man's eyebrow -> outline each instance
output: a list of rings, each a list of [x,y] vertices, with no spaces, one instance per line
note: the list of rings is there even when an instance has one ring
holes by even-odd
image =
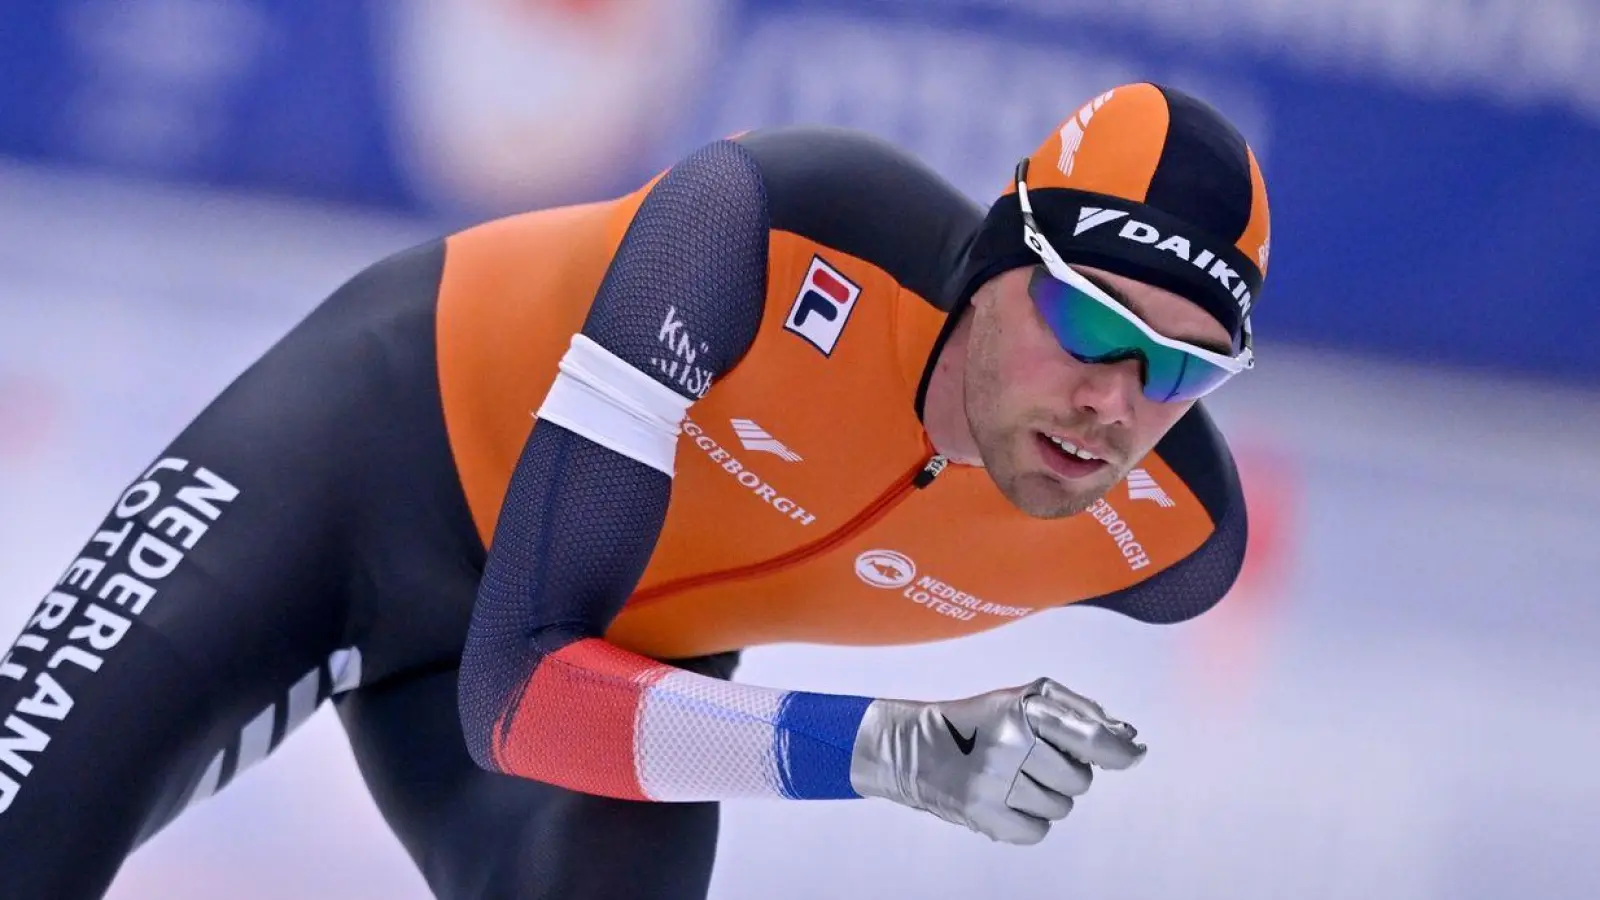
[[[1075,272],[1093,284],[1158,332],[1163,333],[1150,322],[1145,312],[1128,294],[1098,275],[1084,271],[1080,268],[1074,267]],[[1234,352],[1231,346],[1225,346],[1213,340],[1166,335],[1176,340],[1180,340],[1225,356],[1232,356]]]
[[[1116,301],[1142,319],[1144,318],[1144,313],[1131,299],[1127,294],[1100,276],[1087,272],[1080,268],[1074,267],[1076,273],[1093,284]]]

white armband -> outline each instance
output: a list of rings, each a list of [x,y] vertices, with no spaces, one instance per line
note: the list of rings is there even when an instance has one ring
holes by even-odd
[[[549,421],[609,449],[672,476],[678,435],[692,400],[667,387],[582,334],[576,334],[559,364],[559,372],[536,415],[541,420]]]

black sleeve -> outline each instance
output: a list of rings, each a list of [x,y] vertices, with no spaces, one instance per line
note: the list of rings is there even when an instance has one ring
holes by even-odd
[[[495,731],[523,696],[542,660],[581,640],[601,635],[634,589],[654,549],[667,509],[672,480],[661,472],[544,420],[534,426],[513,475],[495,532],[460,669],[460,714],[469,750],[482,767],[500,771],[514,770],[493,748]],[[766,191],[758,167],[747,150],[728,140],[705,147],[668,170],[641,204],[598,291],[582,331],[588,338],[690,400],[703,393],[706,378],[715,379],[729,371],[754,342],[764,308],[769,233]],[[684,367],[699,371],[685,380]]]
[[[1098,606],[1150,624],[1170,624],[1189,620],[1211,609],[1229,592],[1242,568],[1248,536],[1247,511],[1236,467],[1225,441],[1202,404],[1195,404],[1154,450],[1188,485],[1213,519],[1213,531],[1193,553],[1152,577],[1120,591],[1076,605]]]

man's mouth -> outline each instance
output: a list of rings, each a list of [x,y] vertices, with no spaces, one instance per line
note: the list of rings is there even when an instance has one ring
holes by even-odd
[[[1083,447],[1066,438],[1036,431],[1035,438],[1048,467],[1062,477],[1070,479],[1083,478],[1097,473],[1110,464],[1095,451]]]

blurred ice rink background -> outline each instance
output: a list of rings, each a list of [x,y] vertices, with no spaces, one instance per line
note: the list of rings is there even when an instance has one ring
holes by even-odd
[[[957,697],[1047,673],[1102,700],[1150,738],[1150,758],[1132,774],[1106,778],[1041,848],[1007,848],[884,803],[727,805],[713,897],[1376,898],[1587,900],[1600,895],[1600,401],[1600,164],[1600,5],[1590,0],[1177,0],[1115,4],[1069,0],[372,0],[35,0],[0,15],[0,520],[0,643],[8,643],[123,487],[220,388],[341,281],[378,257],[478,217],[621,192],[702,140],[761,124],[819,120],[865,128],[906,145],[985,203],[1021,157],[1083,99],[1127,79],[1163,79],[1203,94],[1236,118],[1262,153],[1274,206],[1273,272],[1258,319],[1262,364],[1211,404],[1239,454],[1254,519],[1251,557],[1238,589],[1218,610],[1185,626],[1146,628],[1094,610],[1066,610],[952,644],[870,651],[781,646],[748,652],[740,679],[785,687],[932,698]],[[264,764],[182,818],[130,861],[111,898],[425,898],[425,888],[365,794],[335,717],[325,709]]]

